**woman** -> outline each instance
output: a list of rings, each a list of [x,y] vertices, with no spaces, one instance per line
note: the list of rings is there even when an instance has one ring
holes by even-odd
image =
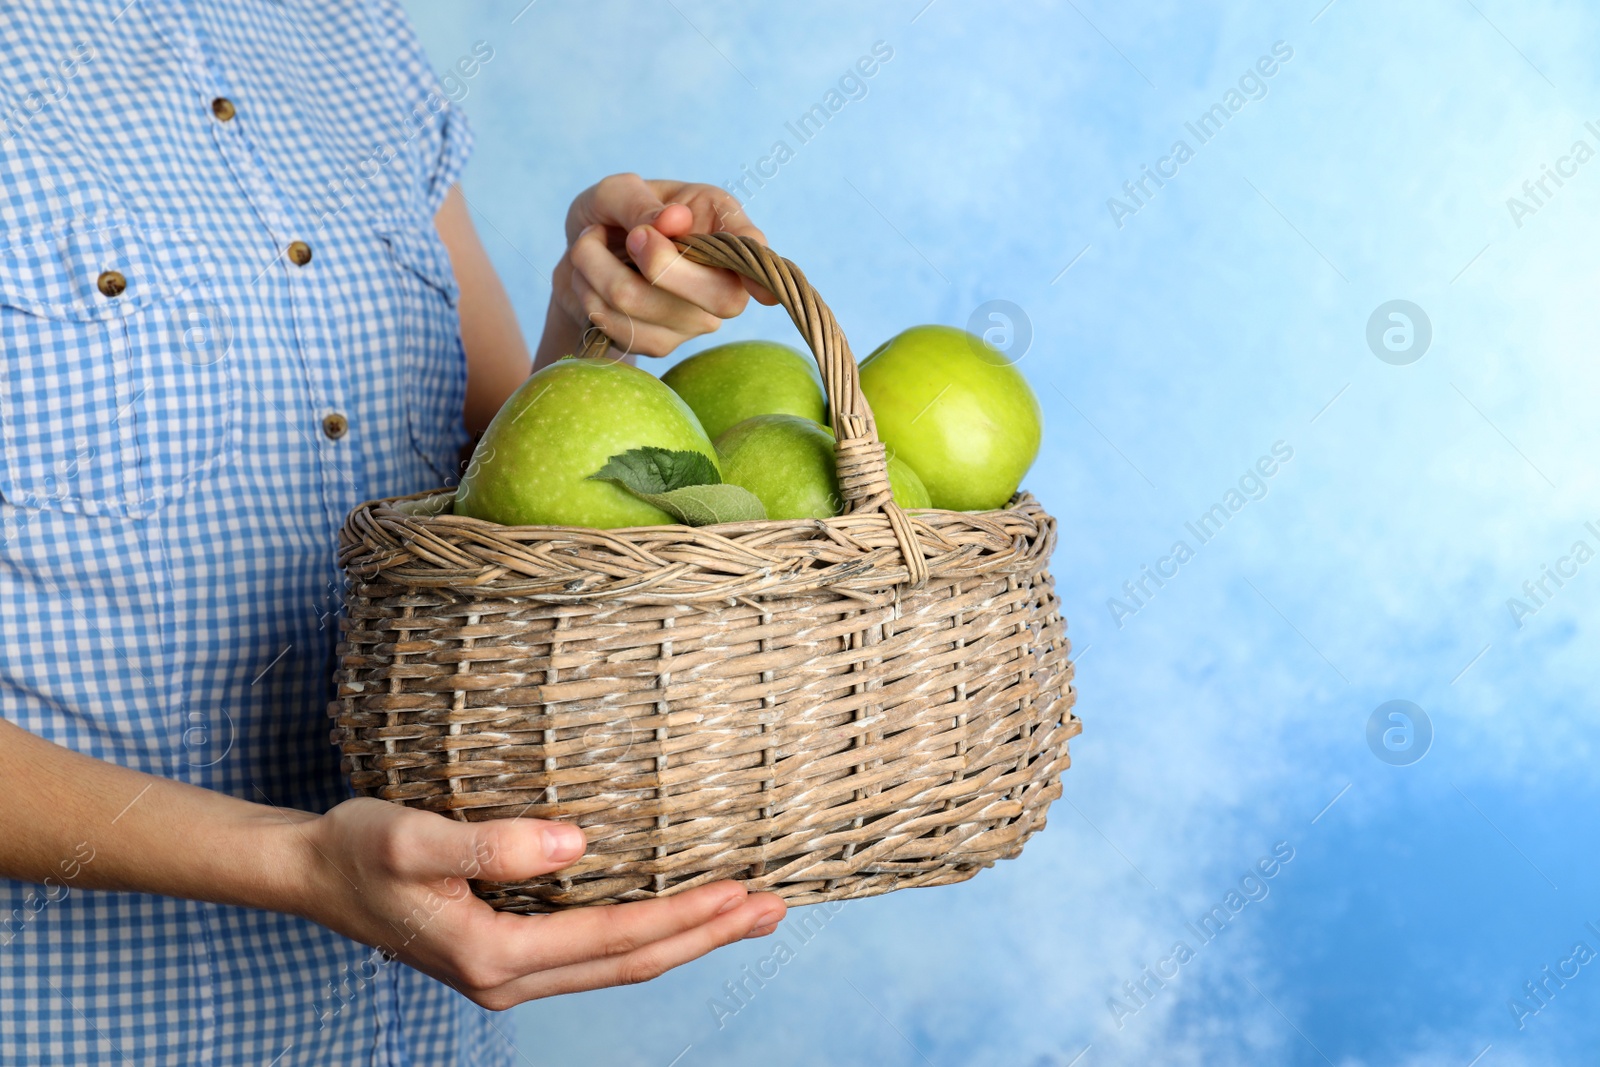
[[[453,479],[460,451],[530,371],[527,349],[455,184],[470,143],[461,114],[444,98],[396,2],[99,4],[65,0],[8,10],[0,65],[19,98],[0,129],[0,763],[0,1063],[198,1064],[511,1063],[508,1026],[487,1013],[536,997],[645,979],[738,938],[769,934],[785,912],[778,898],[722,882],[660,901],[542,916],[499,915],[466,892],[466,877],[518,880],[569,865],[585,848],[577,828],[525,819],[471,824],[348,795],[325,719],[340,583],[332,551],[345,512],[365,499],[415,492]],[[737,278],[679,260],[668,237],[720,228],[761,237],[723,192],[623,174],[602,181],[574,201],[536,366],[568,352],[591,321],[632,351],[659,356],[742,310],[749,293]]]

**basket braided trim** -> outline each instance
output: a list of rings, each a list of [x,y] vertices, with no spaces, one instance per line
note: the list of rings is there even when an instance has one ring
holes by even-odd
[[[568,527],[508,527],[456,515],[421,516],[398,508],[401,501],[378,501],[354,509],[341,532],[339,562],[351,577],[424,589],[472,588],[485,595],[529,596],[552,602],[625,598],[640,601],[721,600],[733,597],[824,588],[860,593],[911,582],[898,537],[879,512],[853,513],[825,520],[765,521],[694,528],[675,526],[605,530]],[[969,578],[1034,566],[1048,558],[1054,545],[1054,520],[1026,493],[1008,509],[977,513],[919,511],[912,517],[923,578]]]

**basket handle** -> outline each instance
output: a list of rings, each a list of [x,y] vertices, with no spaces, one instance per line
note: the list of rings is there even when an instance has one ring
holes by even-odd
[[[689,261],[732,271],[766,287],[786,310],[813,353],[820,370],[836,441],[837,475],[845,513],[882,513],[888,522],[907,565],[908,585],[919,586],[928,578],[926,559],[912,520],[892,499],[885,447],[879,440],[873,415],[862,392],[856,360],[831,310],[795,264],[780,256],[753,238],[721,232],[672,239]],[[599,329],[590,330],[578,355],[603,358],[610,346],[610,339]]]

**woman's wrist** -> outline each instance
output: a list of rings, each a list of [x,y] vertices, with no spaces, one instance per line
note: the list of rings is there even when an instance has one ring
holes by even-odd
[[[138,808],[123,820],[130,838],[144,838],[144,849],[130,849],[118,841],[113,848],[121,874],[109,888],[126,888],[217,903],[306,916],[326,884],[311,831],[318,817],[312,813],[253,802],[189,786],[163,782],[150,791],[160,794],[141,820],[134,821]],[[161,823],[183,827],[176,838],[157,828]]]
[[[53,743],[0,719],[0,777],[12,790],[11,800],[0,811],[0,875],[40,883],[65,881],[71,888],[142,892],[283,911],[303,910],[316,866],[314,844],[306,831],[317,815],[261,804],[98,760]]]
[[[334,872],[331,862],[323,856],[317,838],[317,816],[309,812],[255,805],[256,810],[244,813],[224,833],[237,844],[240,870],[247,873],[229,886],[230,904],[291,914],[316,921],[329,904],[333,887],[329,876]]]
[[[543,333],[532,365],[535,372],[578,350],[581,344],[583,328],[571,318],[552,294],[548,308]]]

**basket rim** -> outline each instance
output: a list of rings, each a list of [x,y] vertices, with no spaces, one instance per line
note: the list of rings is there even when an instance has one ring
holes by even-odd
[[[527,597],[555,603],[619,599],[644,603],[796,594],[830,589],[847,596],[868,597],[915,583],[896,533],[882,512],[850,512],[829,518],[755,521],[692,527],[678,524],[608,529],[567,526],[508,526],[467,516],[413,510],[395,505],[449,498],[447,486],[403,496],[368,501],[351,510],[340,532],[339,563],[351,581],[481,597]],[[923,557],[922,575],[943,581],[979,580],[1028,569],[1046,569],[1055,543],[1055,520],[1029,492],[1021,491],[1005,507],[977,513],[924,508],[909,514]]]
[[[833,523],[850,517],[860,518],[863,513],[849,513],[824,518],[781,520],[768,519],[709,524],[695,527],[684,524],[668,524],[604,528],[575,526],[528,524],[504,524],[442,510],[412,509],[396,506],[408,503],[422,504],[432,500],[454,500],[457,491],[454,487],[444,486],[406,495],[369,499],[357,505],[351,512],[386,507],[418,520],[441,519],[451,525],[488,527],[497,530],[598,532],[625,535],[635,532],[732,530],[762,527],[803,527]],[[970,511],[934,508],[903,508],[907,515],[918,516],[935,514],[967,517],[997,515],[1013,511],[1037,500],[1029,490],[1019,488],[1005,507]]]

